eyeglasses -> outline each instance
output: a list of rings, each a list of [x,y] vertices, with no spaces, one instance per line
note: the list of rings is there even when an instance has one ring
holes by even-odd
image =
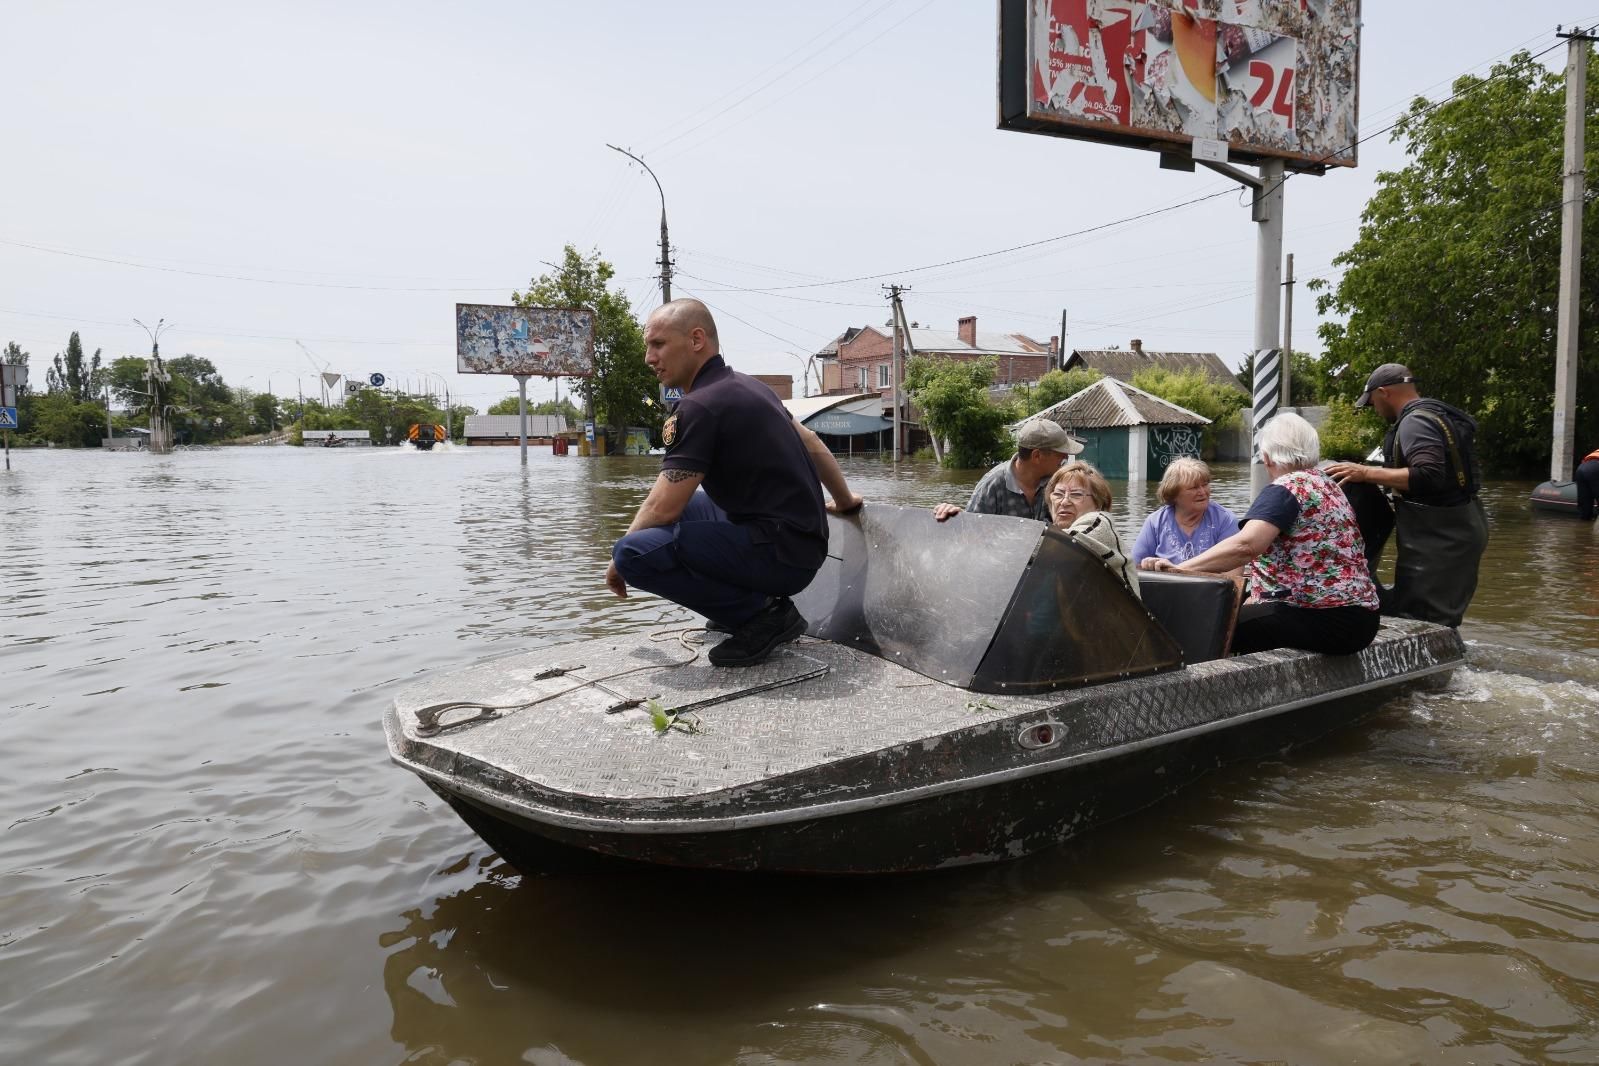
[[[1092,493],[1080,490],[1066,490],[1058,489],[1050,493],[1050,500],[1068,499],[1078,501],[1089,498]]]

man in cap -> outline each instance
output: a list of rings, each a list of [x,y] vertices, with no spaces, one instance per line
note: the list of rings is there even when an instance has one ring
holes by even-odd
[[[1008,515],[1035,519],[1046,523],[1050,521],[1049,506],[1043,489],[1048,480],[1065,460],[1082,452],[1086,444],[1070,434],[1057,423],[1047,418],[1035,418],[1024,423],[1018,435],[1018,449],[1013,457],[1002,461],[985,474],[974,489],[965,509],[975,513]],[[934,518],[941,522],[961,512],[963,507],[941,502],[934,509]]]
[[[1383,467],[1347,462],[1330,463],[1325,471],[1339,482],[1370,483],[1387,489],[1396,496],[1394,525],[1398,540],[1393,588],[1380,589],[1384,613],[1458,626],[1475,592],[1479,564],[1489,533],[1478,494],[1480,479],[1473,446],[1477,423],[1470,415],[1441,401],[1422,397],[1409,367],[1389,362],[1373,371],[1354,406],[1370,407],[1391,424],[1383,442]],[[1368,547],[1373,555],[1380,554],[1381,544]]]
[[[762,662],[777,646],[802,634],[807,624],[789,598],[808,586],[827,554],[828,526],[818,479],[831,492],[833,510],[848,514],[862,507],[829,450],[813,432],[795,422],[767,384],[730,369],[720,355],[716,326],[708,308],[698,300],[679,299],[656,308],[645,325],[646,362],[663,385],[683,388],[684,396],[662,428],[666,452],[658,478],[624,536],[616,542],[605,580],[612,593],[625,599],[629,585],[655,593],[703,615],[732,635],[709,650],[708,659],[715,666],[742,667]]]

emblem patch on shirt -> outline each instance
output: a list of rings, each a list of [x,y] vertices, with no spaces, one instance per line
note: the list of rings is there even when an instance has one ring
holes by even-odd
[[[669,447],[674,443],[677,433],[677,415],[673,414],[665,420],[662,430],[662,439],[665,446]]]

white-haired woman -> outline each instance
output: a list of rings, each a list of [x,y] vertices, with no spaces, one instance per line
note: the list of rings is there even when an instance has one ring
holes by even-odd
[[[1236,654],[1282,647],[1349,655],[1368,646],[1379,629],[1378,594],[1367,569],[1364,547],[1354,515],[1339,487],[1315,467],[1319,457],[1319,439],[1313,426],[1294,413],[1283,413],[1270,420],[1262,429],[1257,445],[1272,481],[1253,502],[1238,533],[1179,566],[1162,561],[1156,569],[1220,575],[1248,562],[1251,585],[1248,600],[1240,609],[1232,647]]]
[[[1212,476],[1209,466],[1195,457],[1181,457],[1169,463],[1158,489],[1158,496],[1163,506],[1148,514],[1134,544],[1132,559],[1143,570],[1154,570],[1161,559],[1173,563],[1182,563],[1197,556],[1238,531],[1240,521],[1232,511],[1211,499],[1210,490]]]

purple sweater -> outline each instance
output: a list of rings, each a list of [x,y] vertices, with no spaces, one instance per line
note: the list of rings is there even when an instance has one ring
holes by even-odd
[[[1134,544],[1132,558],[1135,565],[1148,557],[1157,556],[1173,563],[1182,563],[1200,554],[1239,531],[1239,519],[1228,509],[1212,500],[1192,535],[1186,535],[1176,521],[1174,508],[1166,504],[1148,515]]]

